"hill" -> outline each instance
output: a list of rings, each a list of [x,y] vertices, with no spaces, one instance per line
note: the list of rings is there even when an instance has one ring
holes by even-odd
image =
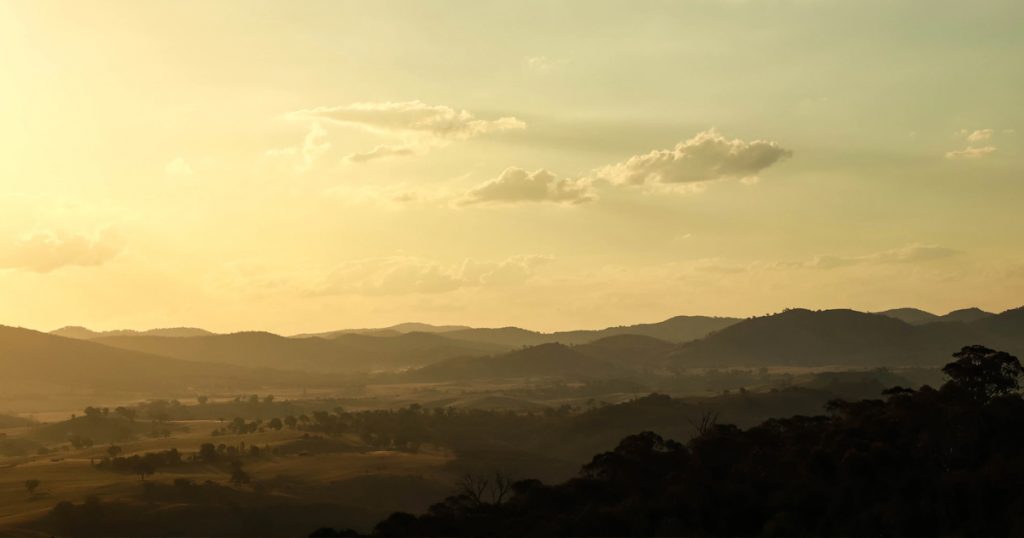
[[[352,372],[397,369],[419,366],[455,357],[477,356],[504,351],[508,348],[493,344],[458,341],[434,334],[411,333],[394,336],[372,336],[353,333],[342,334],[330,339],[314,337],[302,338],[290,338],[264,332],[244,332],[232,334],[182,338],[150,336],[97,337],[96,341],[110,346],[188,360],[256,367],[315,372]]]
[[[950,353],[970,344],[979,344],[1019,353],[1024,350],[1024,314],[1020,309],[982,318],[972,323],[954,322],[936,322],[919,325],[912,325],[886,315],[861,313],[851,310],[834,310],[816,311],[793,309],[779,314],[749,319],[697,341],[684,344],[672,353],[672,360],[680,367],[773,366],[891,366],[940,365]]]
[[[439,326],[425,323],[413,322],[406,322],[387,327],[379,328],[346,329],[317,333],[309,333],[294,335],[293,337],[299,338],[310,337],[331,338],[346,334],[359,334],[377,336],[392,336],[414,332],[431,333],[444,333],[458,330],[471,329],[467,326],[457,325],[443,325]]]
[[[978,308],[973,307],[952,311],[950,312],[940,318],[941,321],[948,321],[970,323],[984,319],[994,315],[993,313],[982,310]]]
[[[940,316],[917,308],[897,308],[879,312],[877,314],[893,318],[912,325],[920,325],[935,322],[940,320]]]
[[[244,387],[301,380],[290,379],[278,372],[182,360],[107,346],[96,342],[62,337],[21,328],[0,326],[0,391],[10,394],[46,393],[50,391],[75,392],[181,393],[213,387]],[[315,381],[309,375],[305,381]]]
[[[669,353],[676,349],[676,345],[653,337],[629,334],[618,335],[606,337],[586,344],[575,346],[574,350],[588,356],[619,365],[624,368],[640,370],[649,369],[661,369],[672,363],[668,358]]]
[[[627,373],[625,369],[613,363],[586,355],[570,347],[556,343],[547,343],[514,351],[496,356],[452,359],[429,365],[407,373],[405,378],[423,381],[464,381],[480,379],[551,377],[575,379],[612,376]]]
[[[583,344],[611,336],[624,335],[640,335],[676,343],[684,342],[702,338],[715,331],[723,329],[741,320],[734,318],[695,316],[677,316],[661,322],[654,323],[612,327],[598,330],[578,330],[547,333],[532,331],[516,327],[492,328],[475,328],[447,331],[444,336],[470,341],[497,343],[508,346],[533,346],[546,343]]]
[[[944,315],[938,315],[922,310],[914,308],[902,308],[894,309],[878,312],[878,314],[898,319],[912,325],[921,325],[938,322],[956,322],[971,323],[994,315],[993,313],[984,311],[975,307],[971,307],[952,311]]]
[[[71,338],[84,339],[92,339],[101,337],[124,336],[152,336],[175,337],[187,337],[211,335],[215,333],[198,328],[187,327],[167,328],[160,328],[141,331],[130,330],[94,331],[84,327],[78,326],[67,326],[50,332],[50,334]]]

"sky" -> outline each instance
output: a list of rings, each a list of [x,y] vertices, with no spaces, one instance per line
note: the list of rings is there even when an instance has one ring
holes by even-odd
[[[681,314],[751,316],[793,307],[877,310],[911,305],[940,313],[972,305],[997,312],[1024,304],[1024,31],[1024,4],[1017,1],[701,1],[427,2],[97,1],[0,1],[0,323],[49,330],[69,324],[99,329],[198,326],[217,331],[269,330],[285,334],[416,321],[555,330],[650,322]]]

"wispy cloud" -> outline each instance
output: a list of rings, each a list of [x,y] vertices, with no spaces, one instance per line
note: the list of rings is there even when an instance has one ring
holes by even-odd
[[[349,154],[345,158],[346,162],[360,163],[378,159],[393,157],[398,157],[412,155],[416,152],[412,148],[405,146],[379,145],[367,152]]]
[[[338,265],[311,292],[315,295],[355,294],[360,295],[391,295],[443,293],[466,287],[519,285],[531,278],[536,267],[551,260],[550,256],[520,255],[497,261],[466,260],[459,264],[446,264],[433,260],[416,257],[401,256],[365,259],[346,262]]]
[[[979,159],[987,156],[997,151],[998,148],[992,145],[979,146],[975,144],[988,141],[992,139],[994,135],[994,130],[990,128],[974,130],[961,129],[960,135],[964,137],[967,142],[967,146],[961,149],[946,151],[945,157],[952,160],[965,159]]]
[[[912,244],[901,247],[858,256],[843,256],[827,255],[817,256],[805,265],[809,267],[824,269],[830,269],[865,264],[911,263],[924,262],[947,258],[961,254],[958,250],[937,245],[917,244]]]
[[[977,159],[982,158],[995,152],[997,148],[993,146],[986,146],[982,147],[968,147],[957,150],[953,150],[946,152],[945,157],[948,159]]]
[[[0,268],[24,270],[41,273],[46,273],[69,266],[99,266],[113,258],[123,250],[123,242],[118,234],[111,229],[107,228],[90,235],[47,230],[36,231],[21,237],[7,248],[0,251]]]

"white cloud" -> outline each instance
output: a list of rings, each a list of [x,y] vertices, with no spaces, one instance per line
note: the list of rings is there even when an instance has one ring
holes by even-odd
[[[194,175],[194,172],[190,165],[182,158],[178,157],[165,165],[164,170],[164,174],[169,177],[181,179],[190,177]]]
[[[526,202],[548,202],[564,204],[581,204],[595,199],[587,180],[559,179],[551,172],[541,169],[532,172],[519,168],[511,167],[504,170],[498,177],[488,181],[470,190],[459,203],[464,205],[473,204],[512,204]]]
[[[994,133],[994,129],[983,129],[970,131],[965,129],[959,132],[967,140],[968,144],[964,149],[952,150],[945,153],[946,159],[979,159],[987,156],[997,151],[997,147],[989,145],[979,147],[974,144],[987,141],[993,137]]]
[[[22,237],[14,242],[10,247],[0,252],[0,267],[10,269],[18,269],[42,273],[47,273],[67,266],[99,266],[116,256],[123,248],[123,242],[117,234],[108,228],[91,235],[87,235],[47,230],[37,231]]]
[[[997,151],[997,148],[993,146],[987,146],[983,147],[968,147],[958,150],[949,151],[944,155],[948,159],[979,159]]]
[[[978,130],[971,131],[965,130],[961,130],[961,134],[965,135],[968,142],[978,142],[988,140],[992,137],[993,133],[993,129],[982,129]]]
[[[618,184],[638,185],[691,183],[710,181],[728,177],[744,179],[749,183],[760,172],[782,159],[791,156],[792,152],[779,146],[776,142],[757,140],[749,142],[738,139],[727,139],[713,129],[699,133],[691,139],[678,143],[673,149],[657,150],[634,156],[623,162],[604,167],[596,171],[597,177]]]
[[[288,115],[293,118],[307,118],[360,127],[376,133],[385,135],[406,134],[426,135],[440,139],[455,139],[462,140],[485,134],[526,128],[526,123],[514,117],[503,117],[492,120],[477,119],[471,112],[442,105],[429,105],[419,101],[400,102],[372,102],[356,103],[344,106],[324,107],[295,111]]]
[[[351,154],[345,157],[345,161],[353,163],[361,163],[383,158],[407,156],[415,154],[415,152],[411,147],[404,146],[378,145],[373,149],[367,152]]]

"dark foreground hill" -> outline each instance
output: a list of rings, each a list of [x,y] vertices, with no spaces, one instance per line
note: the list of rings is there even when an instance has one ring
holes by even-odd
[[[830,403],[828,416],[796,416],[769,420],[746,430],[708,420],[699,423],[699,435],[684,445],[648,431],[625,437],[614,450],[594,456],[575,479],[551,487],[536,480],[502,481],[500,475],[469,477],[458,493],[433,506],[421,516],[398,512],[376,525],[374,536],[1009,536],[1024,533],[1024,492],[1018,485],[1024,477],[1024,461],[1017,456],[1024,448],[1024,401],[1018,391],[1022,369],[1017,359],[982,348],[967,349],[946,370],[953,379],[939,390],[895,388],[887,392],[886,399]],[[339,536],[344,534],[321,528],[313,536]]]

